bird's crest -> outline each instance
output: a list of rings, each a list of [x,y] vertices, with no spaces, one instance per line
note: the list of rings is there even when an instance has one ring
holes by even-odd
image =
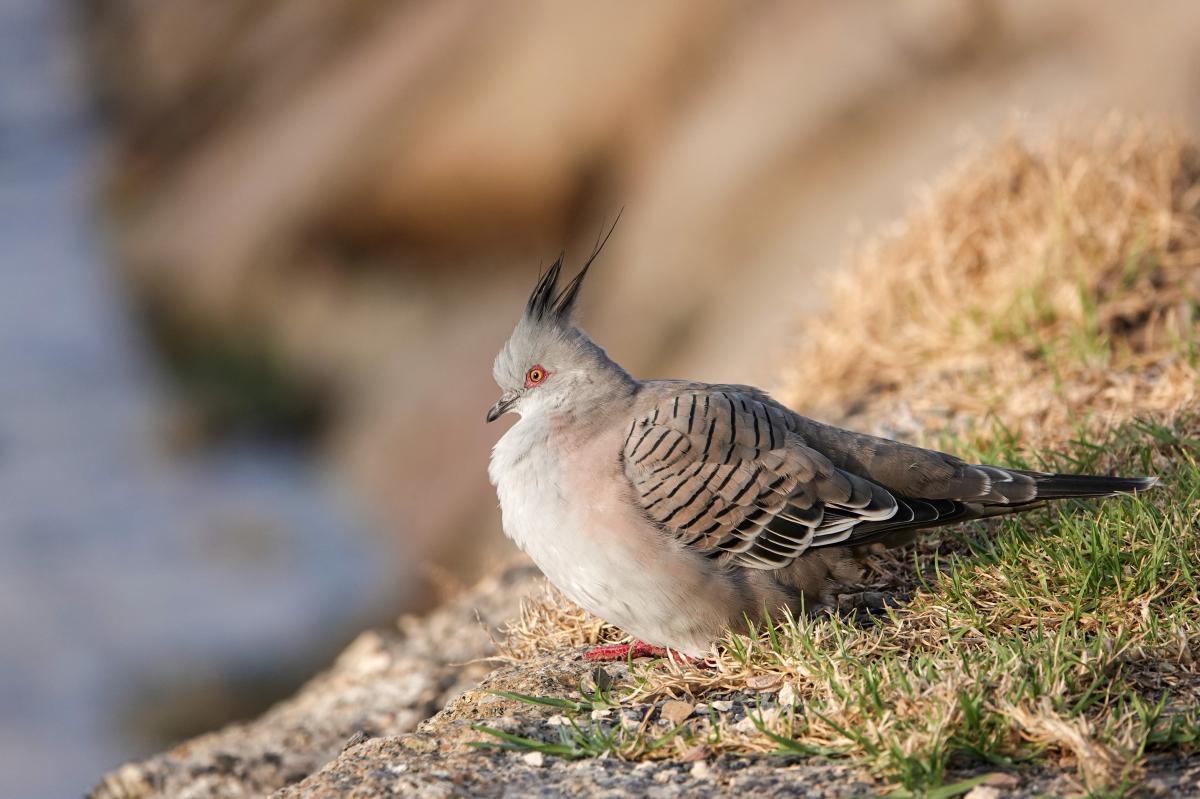
[[[525,314],[529,320],[538,323],[565,324],[569,323],[581,286],[589,269],[604,247],[616,226],[621,214],[619,213],[607,233],[599,237],[591,253],[580,270],[561,291],[556,292],[559,279],[562,271],[565,253],[561,253],[546,271],[541,275],[526,305]]]

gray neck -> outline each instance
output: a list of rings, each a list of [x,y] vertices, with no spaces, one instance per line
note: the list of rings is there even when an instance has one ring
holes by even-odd
[[[598,421],[629,408],[642,384],[608,356],[606,352],[583,333],[579,332],[579,354],[589,362],[585,378],[572,389],[572,403],[561,408],[559,412],[582,422]]]

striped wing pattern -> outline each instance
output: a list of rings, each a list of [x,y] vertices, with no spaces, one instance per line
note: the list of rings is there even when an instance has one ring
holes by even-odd
[[[734,387],[708,386],[683,389],[658,403],[651,412],[631,422],[622,452],[625,471],[648,519],[687,544],[716,557],[726,555],[735,563],[751,568],[776,569],[787,566],[809,548],[847,542],[858,524],[886,522],[898,513],[898,500],[882,486],[834,467],[824,455],[806,446],[790,427],[786,412],[755,392]]]

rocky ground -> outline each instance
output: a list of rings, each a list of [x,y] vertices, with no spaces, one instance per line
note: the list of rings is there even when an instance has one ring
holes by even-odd
[[[486,737],[473,728],[480,723],[514,733],[541,737],[556,718],[553,710],[531,711],[529,705],[495,696],[488,691],[515,691],[538,695],[568,692],[591,676],[596,668],[582,661],[580,649],[567,658],[555,654],[515,668],[500,669],[409,734],[356,742],[314,775],[279,792],[279,797],[320,797],[455,796],[504,797],[531,796],[678,797],[711,794],[775,797],[839,797],[877,795],[888,787],[865,771],[838,761],[817,761],[785,756],[711,756],[697,750],[680,758],[635,762],[609,757],[568,760],[533,752],[482,751],[473,745]],[[1072,767],[1021,772],[1020,776],[1001,771],[963,772],[961,782],[982,778],[978,785],[963,791],[975,799],[1069,795],[1083,792]],[[1200,789],[1200,761],[1165,757],[1150,765],[1147,794],[1178,797]],[[653,703],[628,716],[634,720],[649,712],[653,724],[665,730],[671,727],[669,699]],[[743,718],[751,696],[732,697],[729,714]],[[619,679],[621,667],[607,667]]]
[[[837,797],[877,795],[888,787],[868,772],[842,761],[781,755],[714,755],[697,746],[675,757],[636,762],[611,756],[568,759],[533,751],[507,751],[492,745],[498,741],[476,728],[480,725],[537,740],[554,740],[563,720],[554,707],[540,707],[495,694],[504,691],[536,696],[576,696],[591,683],[631,679],[626,664],[597,666],[583,662],[581,646],[510,665],[495,660],[498,623],[516,613],[519,598],[541,591],[541,579],[530,565],[516,563],[423,619],[403,619],[400,630],[367,632],[348,648],[328,672],[316,678],[295,697],[255,720],[195,739],[141,763],[128,764],[107,775],[91,794],[92,799],[117,799],[251,797],[513,797],[522,796],[681,797],[716,793],[776,797]],[[1084,792],[1073,765],[1020,770],[978,770],[956,774],[949,781],[973,799],[1074,795]],[[1200,791],[1200,759],[1162,755],[1146,762],[1145,795],[1184,796]],[[609,712],[616,724],[643,725],[666,734],[683,717],[705,714],[705,707],[667,698]],[[708,702],[737,726],[758,698],[751,690]],[[765,695],[779,691],[778,684],[764,687]]]
[[[492,638],[499,624],[517,614],[520,600],[540,580],[534,568],[523,562],[500,571],[426,617],[403,617],[396,628],[366,632],[347,648],[328,671],[313,679],[294,697],[253,721],[234,725],[183,744],[143,762],[127,765],[106,776],[92,795],[99,797],[193,796],[224,797],[264,795],[305,778],[322,768],[353,740],[402,735],[438,713],[447,701],[476,686],[496,664],[484,659],[497,653]]]

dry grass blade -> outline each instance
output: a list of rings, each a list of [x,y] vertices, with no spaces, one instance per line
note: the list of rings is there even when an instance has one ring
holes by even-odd
[[[1097,741],[1090,722],[1086,718],[1065,719],[1055,712],[1048,700],[1044,699],[1035,708],[1024,705],[1016,705],[1003,708],[1003,712],[1015,720],[1028,740],[1043,746],[1054,747],[1073,753],[1085,783],[1090,790],[1101,791],[1130,777],[1130,755]]]
[[[501,657],[513,660],[529,660],[539,654],[588,645],[619,641],[626,638],[623,633],[570,602],[557,589],[546,583],[539,592],[522,600],[520,615],[502,627],[498,650]]]

